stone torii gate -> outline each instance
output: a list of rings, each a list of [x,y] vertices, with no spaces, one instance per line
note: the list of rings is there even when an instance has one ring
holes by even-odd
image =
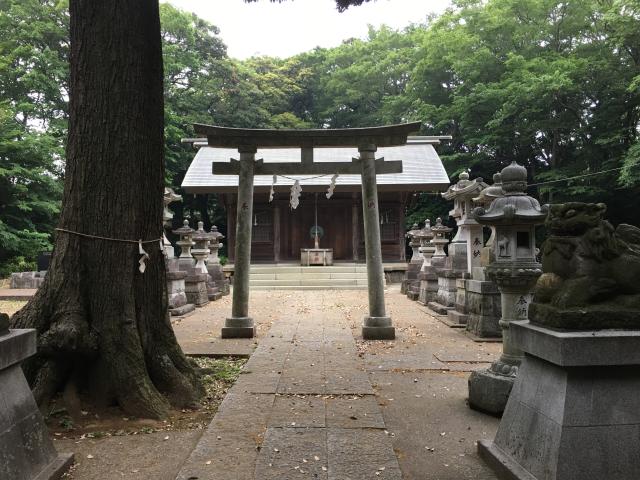
[[[255,325],[249,314],[249,276],[251,251],[254,175],[295,175],[360,174],[362,179],[362,198],[368,287],[369,315],[364,318],[362,333],[364,339],[395,339],[395,331],[391,318],[386,315],[384,296],[384,275],[382,261],[376,174],[402,173],[402,162],[374,158],[377,147],[397,146],[406,144],[408,135],[419,130],[421,122],[414,122],[405,124],[366,128],[297,130],[293,129],[246,129],[194,124],[195,132],[206,136],[209,146],[216,147],[237,148],[240,159],[229,162],[212,162],[212,170],[214,175],[239,175],[237,210],[234,282],[231,317],[227,318],[222,329],[222,338],[254,337]],[[301,163],[265,163],[256,157],[257,148],[288,148],[301,148]],[[349,162],[313,162],[314,147],[356,147],[360,155]]]

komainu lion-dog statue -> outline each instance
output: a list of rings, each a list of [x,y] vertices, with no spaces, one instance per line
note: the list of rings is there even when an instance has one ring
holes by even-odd
[[[542,248],[543,273],[536,286],[534,301],[530,307],[529,316],[532,322],[558,329],[585,330],[612,328],[628,329],[640,328],[640,228],[622,223],[615,229],[604,217],[607,205],[601,204],[571,202],[563,204],[550,205],[546,225],[549,235]]]

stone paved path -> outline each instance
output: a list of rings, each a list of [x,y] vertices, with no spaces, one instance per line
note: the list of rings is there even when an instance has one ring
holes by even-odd
[[[0,300],[27,301],[36,293],[37,289],[20,289],[0,288]]]
[[[333,480],[398,479],[402,477],[385,422],[347,321],[338,311],[313,304],[315,314],[283,318],[276,322],[261,341],[245,367],[245,371],[226,397],[218,413],[178,475],[178,480],[222,480],[311,478]]]

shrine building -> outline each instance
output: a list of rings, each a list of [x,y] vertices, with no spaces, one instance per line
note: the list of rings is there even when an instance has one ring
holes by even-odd
[[[329,199],[326,195],[331,183],[332,175],[310,175],[277,175],[275,185],[272,175],[256,175],[254,181],[254,195],[251,252],[251,263],[277,263],[300,262],[301,249],[314,248],[314,234],[317,226],[320,248],[333,249],[333,260],[337,262],[365,262],[361,181],[360,175],[344,174],[337,177],[333,194]],[[382,256],[384,262],[404,262],[406,244],[404,211],[414,192],[444,191],[449,187],[450,181],[435,148],[443,137],[408,137],[406,145],[378,148],[374,156],[389,161],[402,161],[402,173],[381,174],[377,176]],[[238,157],[238,149],[208,146],[207,138],[189,140],[198,150],[182,182],[185,192],[195,194],[218,194],[227,211],[227,250],[230,262],[234,261],[238,177],[233,175],[216,175],[212,173],[212,162],[227,162]],[[266,163],[300,163],[301,148],[259,148],[255,156]],[[315,149],[313,161],[318,163],[327,162],[349,162],[358,155],[358,148],[327,147]],[[297,179],[302,190],[297,208],[290,207],[290,190]],[[270,202],[272,186],[275,194]]]

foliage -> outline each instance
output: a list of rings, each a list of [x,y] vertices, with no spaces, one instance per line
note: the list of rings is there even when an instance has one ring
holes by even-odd
[[[451,133],[455,139],[443,155],[450,174],[468,167],[473,174],[487,178],[513,159],[526,165],[535,184],[623,167],[610,173],[567,182],[548,183],[535,189],[543,201],[603,201],[612,205],[627,205],[631,208],[617,210],[615,220],[637,221],[632,212],[639,206],[637,197],[640,175],[635,168],[638,150],[629,147],[637,143],[640,108],[640,93],[636,85],[640,67],[639,5],[637,1],[613,1],[560,2],[549,0],[494,0],[487,2],[462,0],[425,30],[420,47],[421,52],[407,91],[412,109],[418,117],[429,119],[428,133]]]
[[[216,26],[165,3],[161,7],[165,76],[166,183],[176,188],[181,182],[195,151],[181,139],[195,136],[191,124],[199,122],[239,127],[286,128],[371,126],[420,119],[425,121],[424,134],[450,134],[454,139],[437,147],[452,179],[464,169],[487,180],[513,159],[527,166],[530,176],[531,191],[544,202],[577,201],[602,201],[609,204],[609,219],[639,224],[636,212],[640,209],[640,26],[640,3],[636,0],[561,2],[553,0],[459,0],[441,16],[397,32],[386,27],[370,28],[367,39],[351,39],[334,48],[320,48],[286,59],[258,57],[240,61],[229,58]],[[31,260],[38,250],[47,248],[59,205],[66,120],[68,36],[66,2],[51,0],[0,0],[0,147],[0,264],[19,254]],[[176,219],[204,220],[206,229],[214,223],[226,234],[226,221],[221,200],[217,195],[184,195],[184,202],[172,204]],[[429,193],[416,196],[407,213],[407,222],[447,214],[448,206]],[[603,171],[607,173],[565,181],[566,177],[579,177]],[[360,1],[336,2],[340,8]]]
[[[60,1],[4,0],[0,2],[0,125],[0,275],[22,268],[32,268],[23,260],[33,261],[39,251],[51,249],[50,239],[59,209],[61,194],[61,180],[64,159],[63,150],[66,125],[66,109],[68,66],[68,41],[66,4]]]

